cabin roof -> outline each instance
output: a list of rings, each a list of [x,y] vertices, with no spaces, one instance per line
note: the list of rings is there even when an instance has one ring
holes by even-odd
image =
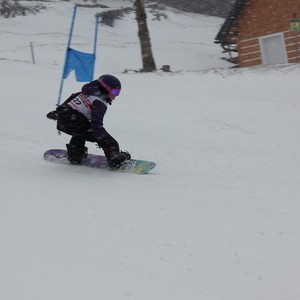
[[[222,26],[220,30],[215,38],[215,43],[223,44],[226,43],[226,39],[232,28],[236,23],[241,13],[242,13],[246,6],[250,1],[251,0],[237,0],[233,6],[228,16]]]

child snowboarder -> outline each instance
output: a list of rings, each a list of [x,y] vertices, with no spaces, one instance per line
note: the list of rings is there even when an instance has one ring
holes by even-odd
[[[57,129],[67,134],[72,136],[70,142],[66,145],[68,153],[68,158],[71,163],[80,164],[83,158],[87,157],[87,149],[85,146],[86,141],[97,143],[99,147],[103,149],[109,164],[112,168],[119,168],[125,162],[129,161],[131,157],[128,152],[120,151],[118,142],[107,132],[103,126],[103,119],[107,110],[108,105],[110,105],[120,93],[121,89],[121,84],[118,78],[112,75],[106,74],[99,77],[98,79],[86,84],[82,87],[81,91],[71,95],[62,105],[58,106],[56,110],[48,113],[47,118],[57,121]]]

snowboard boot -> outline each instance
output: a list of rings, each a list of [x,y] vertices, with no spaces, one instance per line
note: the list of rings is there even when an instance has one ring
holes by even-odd
[[[119,168],[125,163],[129,162],[131,158],[131,155],[126,151],[127,152],[120,151],[122,152],[116,153],[114,154],[109,157],[108,158],[108,162],[111,168],[115,169]]]
[[[75,146],[70,144],[67,144],[66,147],[67,147],[68,155],[68,159],[71,163],[76,164],[80,164],[83,158],[84,159],[88,154],[88,148],[86,147],[82,148],[84,149],[79,149]]]

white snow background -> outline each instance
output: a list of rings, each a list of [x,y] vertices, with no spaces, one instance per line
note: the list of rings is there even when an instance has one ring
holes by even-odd
[[[35,15],[0,20],[0,85],[1,89],[0,134],[1,195],[0,208],[0,300],[7,300],[200,300],[295,300],[300,298],[300,109],[299,87],[300,65],[294,65],[233,69],[222,58],[221,48],[212,42],[224,19],[167,10],[168,18],[157,22],[148,14],[148,24],[157,68],[169,63],[172,73],[159,72],[148,74],[122,71],[140,69],[142,65],[135,17],[133,13],[116,22],[114,27],[100,26],[95,77],[110,72],[121,79],[123,91],[105,115],[105,127],[133,157],[156,161],[157,166],[149,175],[133,175],[69,165],[52,164],[43,160],[44,151],[51,148],[64,148],[70,136],[57,134],[54,122],[46,119],[46,113],[55,108],[73,9],[73,3],[59,1],[48,5],[48,10]],[[95,10],[79,8],[72,46],[77,50],[92,52]],[[71,75],[65,82],[63,100],[82,86]],[[34,47],[36,64],[31,64],[30,41]],[[103,153],[92,144],[87,143],[90,153]],[[114,6],[127,5],[126,1],[116,1]]]

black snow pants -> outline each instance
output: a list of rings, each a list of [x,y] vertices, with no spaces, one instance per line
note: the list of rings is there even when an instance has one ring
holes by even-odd
[[[57,129],[67,134],[72,136],[72,137],[69,143],[69,146],[83,153],[85,152],[85,142],[87,141],[97,143],[100,148],[102,148],[107,158],[111,157],[111,156],[120,151],[118,143],[103,127],[104,133],[103,137],[99,140],[97,140],[93,133],[91,128],[91,124],[85,116],[81,113],[76,110],[72,109],[69,105],[63,104],[57,108],[58,116],[57,125]]]

